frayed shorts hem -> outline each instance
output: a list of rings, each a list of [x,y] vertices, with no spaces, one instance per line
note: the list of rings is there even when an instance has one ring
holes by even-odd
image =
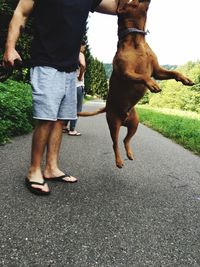
[[[33,119],[40,120],[53,121],[57,121],[57,119],[48,118],[44,118],[38,117],[33,116]]]
[[[58,120],[76,120],[78,118],[76,117],[74,118],[58,118]]]
[[[51,121],[64,120],[62,121],[67,120],[76,120],[77,118],[78,117],[72,118],[58,118],[54,119],[50,118],[45,118],[35,117],[34,115],[33,119],[40,120]]]

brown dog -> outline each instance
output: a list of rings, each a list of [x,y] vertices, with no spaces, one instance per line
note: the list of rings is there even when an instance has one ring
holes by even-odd
[[[139,123],[135,108],[134,107],[137,103],[144,95],[148,88],[151,92],[157,93],[161,91],[160,87],[152,77],[158,80],[176,79],[176,81],[180,81],[185,85],[193,85],[192,81],[178,72],[166,70],[160,66],[154,53],[145,40],[145,27],[148,8],[151,0],[145,0],[120,0],[118,8],[118,30],[119,40],[117,50],[113,62],[113,71],[110,80],[109,90],[106,107],[94,112],[82,112],[77,115],[84,116],[92,116],[101,113],[106,112],[106,116],[109,127],[112,140],[116,163],[117,167],[122,168],[123,162],[120,155],[118,143],[118,138],[120,126],[127,126],[127,134],[124,140],[124,144],[128,158],[133,161],[133,155],[130,144],[131,137],[135,134]]]

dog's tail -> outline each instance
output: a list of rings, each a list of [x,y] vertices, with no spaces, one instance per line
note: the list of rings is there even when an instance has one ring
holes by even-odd
[[[97,115],[105,112],[106,110],[106,106],[102,108],[95,111],[89,112],[86,111],[80,112],[77,113],[78,116],[84,117]]]

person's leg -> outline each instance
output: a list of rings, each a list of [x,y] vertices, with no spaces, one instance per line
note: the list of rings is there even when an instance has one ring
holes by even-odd
[[[77,112],[81,112],[82,108],[83,100],[84,92],[84,88],[83,86],[79,86],[78,88],[77,86]],[[69,135],[80,136],[81,134],[75,130],[77,123],[77,119],[75,120],[71,120],[70,123],[70,130]]]
[[[70,122],[69,120],[66,120],[63,125],[62,133],[63,132],[64,133],[68,133],[69,131],[69,126],[67,126],[71,123]]]
[[[49,121],[41,121],[43,120],[39,121],[34,131],[32,141],[31,161],[31,165],[29,169],[27,177],[31,182],[36,182],[41,183],[45,180],[43,180],[43,176],[41,168],[41,163],[45,148],[46,145],[48,141],[49,135],[51,131],[53,122]],[[31,186],[35,188],[39,188],[43,191],[48,192],[49,190],[48,186],[46,183],[43,185],[33,185]]]
[[[68,135],[73,136],[81,136],[81,134],[79,131],[78,133],[76,129],[75,129],[77,121],[77,119],[75,120],[71,120],[70,123],[70,132],[69,130]]]
[[[76,126],[77,120],[78,119],[74,120],[70,120],[70,131],[74,131]]]
[[[76,125],[77,121],[77,119],[73,119],[75,120],[70,120],[70,129],[69,127],[70,131],[70,132],[74,132],[75,130]],[[78,87],[76,87],[77,95],[77,110],[78,108],[79,103],[78,92]]]
[[[75,120],[70,120],[70,129],[68,133],[68,135],[73,136],[81,136],[81,133],[77,132],[75,128],[76,127],[77,119]]]
[[[82,110],[84,95],[84,86],[80,86],[78,87],[77,88],[77,112],[81,112]]]
[[[63,180],[67,182],[76,182],[77,180],[78,179],[70,175],[65,174],[64,172],[59,169],[58,163],[58,159],[59,153],[62,137],[63,121],[59,120],[55,122],[54,123],[51,132],[48,139],[47,150],[46,161],[46,165],[44,171],[44,177],[47,179],[55,178],[63,176],[62,179]]]
[[[48,139],[47,148],[46,160],[46,164],[44,172],[44,177],[54,177],[59,176],[65,174],[59,169],[58,164],[58,157],[61,143],[62,137],[62,135],[63,121],[57,120],[59,121],[54,122],[51,132]]]

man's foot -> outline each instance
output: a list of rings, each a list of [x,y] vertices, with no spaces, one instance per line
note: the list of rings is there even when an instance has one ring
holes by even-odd
[[[35,181],[29,180],[26,176],[25,181],[26,187],[33,193],[39,195],[49,195],[50,193],[49,187],[48,186],[46,182],[44,181]]]
[[[56,168],[54,169],[53,169],[46,167],[45,171],[44,169],[43,177],[45,180],[52,181],[65,182],[72,183],[77,182],[77,178],[67,173],[62,172],[61,170]]]
[[[59,182],[64,182],[73,183],[77,182],[77,178],[74,177],[68,174],[64,174],[59,176],[53,177],[44,177],[45,180],[53,181],[54,183],[54,181]]]
[[[81,136],[81,133],[80,133],[75,130],[74,131],[70,131],[69,130],[68,135],[73,136]]]

